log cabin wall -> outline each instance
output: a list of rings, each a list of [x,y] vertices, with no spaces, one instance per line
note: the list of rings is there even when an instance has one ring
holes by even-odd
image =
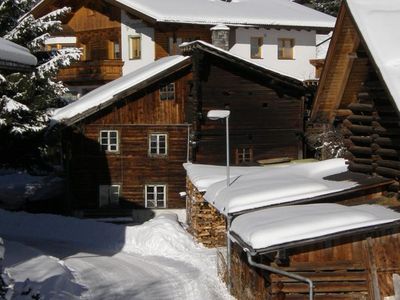
[[[73,129],[65,132],[64,141],[66,146],[67,164],[66,168],[68,172],[70,181],[69,192],[73,202],[73,209],[93,209],[99,207],[99,185],[120,185],[120,206],[125,207],[145,207],[145,184],[166,185],[166,208],[185,208],[185,202],[178,193],[185,190],[185,173],[181,163],[186,162],[188,125],[184,121],[183,108],[184,100],[187,96],[187,82],[191,76],[187,68],[144,90],[131,95],[87,118],[78,124],[74,125]],[[99,138],[101,130],[118,130],[119,146],[118,152],[112,153],[100,150]],[[166,156],[153,156],[149,154],[149,136],[153,133],[166,134],[168,151]],[[175,82],[176,89],[175,100],[159,100],[159,88],[169,82]]]
[[[303,110],[304,101],[301,96],[296,97],[290,96],[290,88],[276,86],[259,76],[255,76],[245,69],[240,69],[233,65],[205,55],[199,66],[198,82],[194,82],[193,89],[199,89],[191,94],[198,94],[191,98],[194,113],[193,117],[194,123],[196,144],[194,161],[197,163],[222,164],[226,163],[225,128],[225,120],[211,121],[206,116],[208,111],[214,109],[228,109],[232,112],[229,118],[230,150],[231,164],[238,164],[242,161],[237,159],[238,152],[243,154],[243,149],[249,153],[247,162],[265,158],[283,157],[302,158]]]
[[[328,300],[339,299],[381,299],[385,297],[394,295],[392,274],[400,272],[400,254],[398,250],[400,245],[399,227],[395,229],[380,231],[373,234],[369,237],[365,235],[349,238],[343,238],[333,241],[327,241],[322,243],[286,250],[288,260],[277,265],[272,262],[273,266],[311,279],[314,283],[314,299]],[[233,295],[240,299],[308,299],[308,285],[276,274],[269,274],[253,268],[248,265],[246,255],[236,244],[233,249],[232,269],[233,273],[232,284]],[[263,256],[256,259],[260,262],[266,264],[271,264],[272,257]]]
[[[400,119],[390,100],[389,96],[379,78],[371,63],[370,66],[367,79],[357,94],[358,102],[350,105],[349,107],[353,114],[347,117],[343,122],[345,129],[344,133],[347,138],[348,149],[350,153],[349,158],[350,162],[349,169],[353,171],[381,175],[387,177],[400,179],[400,125]]]

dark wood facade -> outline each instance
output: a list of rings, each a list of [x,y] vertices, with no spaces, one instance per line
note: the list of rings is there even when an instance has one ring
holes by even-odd
[[[73,209],[94,209],[99,207],[99,185],[120,185],[120,195],[119,206],[128,208],[137,207],[145,207],[145,185],[161,184],[166,186],[166,208],[185,208],[185,201],[180,198],[179,193],[185,189],[185,173],[182,167],[187,158],[187,139],[189,126],[184,119],[184,102],[187,97],[187,81],[191,78],[190,66],[181,70],[136,93],[127,96],[110,106],[88,117],[64,130],[64,139],[66,158],[66,167],[69,177],[69,194]],[[101,130],[118,130],[119,148],[117,153],[111,153],[100,149],[99,139]],[[152,133],[167,134],[167,155],[154,156],[149,154],[149,138]],[[175,83],[176,91],[174,100],[160,100],[159,89],[170,81]]]
[[[328,300],[339,299],[383,299],[394,294],[392,274],[400,272],[400,229],[398,227],[388,230],[383,230],[372,233],[322,242],[308,246],[297,247],[290,249],[286,249],[286,258],[279,263],[274,262],[274,256],[262,255],[255,258],[258,262],[268,265],[309,278],[314,282],[314,299]],[[308,285],[279,275],[269,273],[249,266],[245,252],[237,244],[233,247],[232,266],[232,294],[239,299],[308,299]]]
[[[261,159],[281,157],[303,158],[303,114],[305,89],[300,82],[296,84],[291,83],[289,78],[276,78],[267,70],[261,70],[252,69],[252,65],[242,61],[235,61],[226,53],[222,54],[208,46],[208,49],[185,50],[192,54],[194,75],[187,111],[188,118],[193,125],[192,140],[192,160],[197,163],[222,164],[226,163],[225,125],[224,120],[213,121],[207,119],[207,111],[217,109],[230,109],[229,126],[231,164],[252,164]],[[246,159],[237,159],[238,153],[242,155],[244,150],[248,155]],[[206,46],[199,44],[200,47],[207,48]]]
[[[340,128],[344,136],[350,162],[349,169],[353,171],[384,176],[399,179],[400,175],[400,154],[399,150],[400,132],[400,118],[397,112],[398,111],[368,49],[368,45],[364,41],[360,33],[348,7],[345,3],[341,9],[328,54],[327,61],[321,79],[312,113],[310,127],[315,129],[321,127],[336,127]]]
[[[134,93],[127,90],[121,99],[109,106],[72,124],[65,132],[65,140],[66,168],[70,177],[69,194],[74,208],[91,209],[99,207],[99,185],[107,186],[118,185],[120,189],[120,205],[130,207],[145,207],[145,185],[164,184],[167,190],[166,208],[185,208],[185,201],[179,197],[179,192],[185,191],[185,173],[181,163],[186,162],[188,153],[192,161],[197,163],[225,163],[225,123],[207,121],[205,117],[208,110],[229,108],[231,112],[231,151],[234,155],[234,148],[247,148],[251,149],[255,159],[282,156],[301,157],[303,124],[303,95],[305,90],[301,84],[293,79],[276,74],[272,75],[266,69],[252,70],[246,61],[230,61],[199,49],[193,53],[188,65],[159,78],[156,83],[145,84]],[[167,134],[168,155],[156,156],[149,155],[149,137],[151,133]],[[117,131],[120,142],[118,152],[105,152],[100,150],[100,131],[111,130]],[[171,82],[175,82],[175,100],[160,100],[159,88]],[[192,146],[188,149],[188,137]]]

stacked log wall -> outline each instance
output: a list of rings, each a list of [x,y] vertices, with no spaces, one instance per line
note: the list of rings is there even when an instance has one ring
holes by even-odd
[[[393,104],[391,102],[389,96],[371,65],[368,78],[364,83],[362,88],[358,93],[358,102],[348,105],[353,114],[347,117],[343,122],[347,146],[350,154],[348,158],[350,159],[349,169],[352,171],[370,174],[375,174],[391,178],[400,179],[400,119]]]
[[[198,190],[189,179],[186,180],[187,202],[187,214],[188,230],[194,237],[197,241],[210,248],[220,247],[226,245],[226,222],[224,216],[219,213],[214,207],[204,200],[203,193],[199,192]]]

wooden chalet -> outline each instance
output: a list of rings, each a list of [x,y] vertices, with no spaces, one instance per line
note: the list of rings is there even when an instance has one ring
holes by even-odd
[[[239,3],[235,4],[220,0],[216,1],[174,0],[166,4],[153,0],[148,1],[140,0],[121,1],[117,0],[76,1],[40,0],[32,10],[34,17],[40,17],[53,10],[65,6],[72,7],[72,12],[63,19],[63,31],[56,34],[46,41],[47,50],[75,46],[82,49],[81,61],[61,70],[58,76],[74,93],[82,95],[95,88],[138,69],[160,58],[170,55],[180,54],[179,44],[196,40],[211,42],[211,28],[220,23],[226,23],[229,40],[227,45],[231,52],[296,78],[307,79],[314,76],[314,69],[308,61],[315,58],[315,34],[330,32],[334,24],[334,18],[301,5],[291,3],[269,2],[261,0],[253,0],[252,4]],[[242,14],[244,9],[248,10],[246,14]]]
[[[388,32],[398,24],[399,13],[393,13],[397,4],[392,1],[382,1],[373,5],[371,1],[343,1],[334,32],[312,111],[308,132],[325,131],[335,127],[342,131],[348,151],[349,169],[358,172],[370,174],[375,174],[398,179],[400,175],[400,168],[399,143],[400,139],[399,114],[398,76],[394,75],[396,66],[394,62],[400,58],[397,54],[389,49],[397,49],[398,44],[386,47],[395,38]],[[369,4],[375,8],[368,8]],[[372,14],[373,18],[368,19]]]
[[[185,208],[185,201],[179,196],[179,192],[185,191],[185,172],[181,165],[189,159],[197,162],[226,164],[225,151],[224,124],[205,119],[208,109],[230,108],[232,117],[231,126],[232,164],[250,164],[260,158],[269,158],[284,155],[298,157],[302,156],[303,108],[305,89],[300,81],[266,69],[205,42],[193,42],[185,49],[191,56],[169,56],[159,60],[95,90],[56,113],[53,119],[68,126],[63,135],[65,165],[70,184],[68,193],[73,210],[82,209],[93,209],[110,206],[133,208]]]

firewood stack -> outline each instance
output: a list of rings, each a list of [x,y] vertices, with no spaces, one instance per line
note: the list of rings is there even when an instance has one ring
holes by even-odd
[[[226,225],[225,218],[212,206],[204,200],[203,195],[204,193],[199,192],[189,179],[186,180],[187,198],[187,214],[188,230],[195,238],[199,242],[207,247],[212,248],[223,246],[226,244]]]
[[[393,105],[390,101],[387,93],[374,72],[364,84],[363,88],[358,94],[358,103],[353,103],[349,107],[353,114],[349,116],[343,121],[344,127],[344,134],[346,138],[346,144],[350,153],[349,158],[350,162],[349,169],[352,171],[370,174],[376,174],[391,178],[400,179],[400,120]]]

